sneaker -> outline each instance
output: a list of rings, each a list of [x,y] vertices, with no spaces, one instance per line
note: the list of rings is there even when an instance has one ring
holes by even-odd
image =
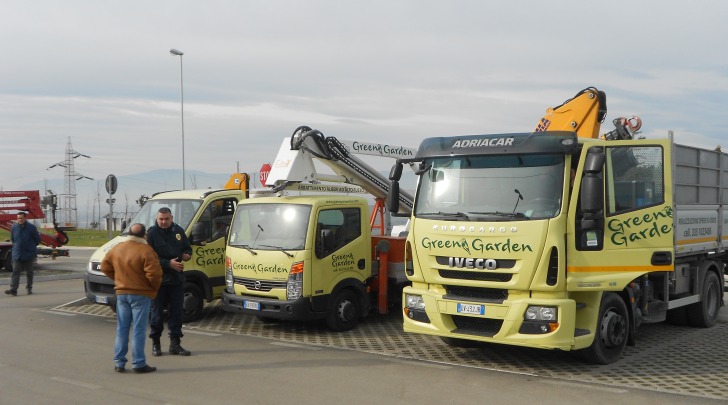
[[[32,289],[27,289],[27,295],[32,295]]]
[[[135,373],[147,373],[156,371],[156,367],[148,366],[150,365],[145,365],[145,366],[136,368],[132,368]]]
[[[10,289],[5,291],[5,294],[13,296],[17,296],[17,291],[12,289]]]

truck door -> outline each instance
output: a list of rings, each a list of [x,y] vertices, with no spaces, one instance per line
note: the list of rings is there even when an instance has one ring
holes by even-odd
[[[674,231],[671,169],[671,152],[669,140],[631,140],[627,141],[612,141],[599,148],[604,152],[605,163],[600,173],[584,171],[590,148],[585,144],[581,157],[578,172],[581,177],[577,178],[570,204],[567,265],[567,281],[569,291],[606,290],[619,291],[635,278],[649,271],[673,271]],[[581,210],[583,200],[588,197],[580,193],[584,177],[599,175],[603,182],[603,206],[595,221],[583,221],[587,216]]]
[[[360,208],[334,208],[321,210],[317,213],[313,265],[313,271],[311,283],[313,295],[329,294],[340,281],[346,278],[355,278],[363,282],[370,274],[370,263],[368,263],[368,247],[363,242],[361,212]]]
[[[224,273],[225,247],[227,232],[238,201],[237,198],[231,197],[211,201],[200,214],[196,221],[192,226],[190,240],[193,250],[192,267],[203,272],[207,277],[214,291],[212,295],[217,296],[224,285]]]

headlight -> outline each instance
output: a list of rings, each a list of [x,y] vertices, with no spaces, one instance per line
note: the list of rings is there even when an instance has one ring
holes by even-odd
[[[101,272],[101,262],[90,261],[88,264],[87,268],[87,272],[90,273],[95,274],[99,274],[103,275],[103,272]]]
[[[423,310],[425,309],[425,304],[423,298],[419,295],[405,294],[405,300],[407,309],[408,308]]]
[[[557,307],[535,306],[529,306],[525,312],[524,319],[528,320],[539,321],[556,321],[558,318],[558,311]]]
[[[289,274],[286,287],[287,299],[290,300],[295,300],[301,297],[303,292],[303,282],[304,266],[304,262],[297,262],[292,265]]]
[[[233,276],[232,271],[231,261],[229,257],[226,257],[225,279],[226,287],[229,292],[233,293],[234,291],[234,280]]]

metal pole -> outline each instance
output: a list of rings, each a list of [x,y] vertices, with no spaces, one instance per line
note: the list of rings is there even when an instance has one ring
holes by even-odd
[[[170,49],[170,54],[180,57],[180,78],[181,100],[181,113],[182,135],[182,177],[183,175],[182,190],[186,189],[185,155],[184,128],[184,102],[183,79],[183,63],[182,58],[184,53],[176,49]]]
[[[180,58],[180,72],[181,94],[181,114],[182,136],[182,169],[183,181],[182,185],[183,191],[186,187],[185,159],[185,151],[184,128],[184,102],[183,79],[183,70],[182,66],[183,66],[182,60],[183,56],[179,54]]]

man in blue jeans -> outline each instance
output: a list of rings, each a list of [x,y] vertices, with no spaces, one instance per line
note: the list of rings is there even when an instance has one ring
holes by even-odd
[[[143,224],[133,224],[129,229],[129,235],[127,240],[113,247],[105,256],[101,264],[101,271],[114,281],[117,298],[117,326],[114,351],[115,372],[124,372],[127,357],[130,330],[133,324],[132,343],[132,357],[133,371],[137,373],[146,373],[155,371],[157,367],[152,367],[147,364],[144,349],[151,304],[156,295],[162,280],[162,272],[157,254],[145,241],[146,229]]]

